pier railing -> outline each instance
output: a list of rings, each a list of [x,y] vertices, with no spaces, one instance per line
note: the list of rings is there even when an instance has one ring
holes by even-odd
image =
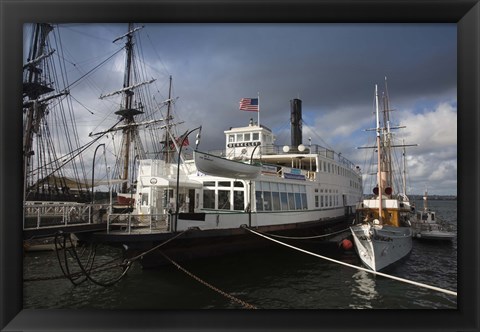
[[[105,210],[102,205],[96,205],[68,202],[38,202],[25,202],[24,207],[24,212],[23,229],[38,229],[46,227],[54,227],[85,224],[96,223],[102,222],[102,210]]]
[[[107,233],[109,233],[112,228],[119,229],[130,235],[133,232],[140,233],[150,232],[166,231],[170,230],[170,219],[167,214],[131,214],[119,213],[117,214],[113,213],[107,215]]]

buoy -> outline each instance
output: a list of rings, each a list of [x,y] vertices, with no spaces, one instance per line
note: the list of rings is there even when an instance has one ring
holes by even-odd
[[[341,245],[344,250],[351,250],[353,247],[353,245],[351,241],[347,239],[343,239],[341,242]]]

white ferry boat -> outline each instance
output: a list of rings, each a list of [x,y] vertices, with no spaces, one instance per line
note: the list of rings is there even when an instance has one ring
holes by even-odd
[[[275,137],[270,129],[251,120],[247,126],[234,128],[225,131],[225,150],[220,153],[206,153],[195,149],[193,158],[189,159],[182,151],[183,143],[177,146],[181,157],[174,163],[156,159],[139,160],[133,211],[127,214],[108,213],[108,232],[93,234],[93,241],[122,244],[135,254],[153,247],[184,232],[186,232],[160,249],[170,257],[180,259],[215,255],[237,250],[253,248],[268,241],[248,232],[244,227],[250,227],[265,233],[298,236],[313,236],[346,229],[353,218],[355,205],[362,197],[362,181],[360,169],[341,155],[318,145],[303,145],[301,141],[301,100],[295,99],[291,101],[292,123],[292,145],[281,147],[274,145]],[[163,257],[152,252],[141,259],[144,266],[157,265]]]

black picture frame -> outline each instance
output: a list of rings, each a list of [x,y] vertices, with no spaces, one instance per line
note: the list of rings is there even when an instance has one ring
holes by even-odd
[[[480,7],[477,0],[416,0],[366,1],[361,0],[297,1],[266,0],[253,2],[247,1],[208,0],[106,1],[67,1],[63,0],[13,1],[1,0],[1,43],[0,180],[1,186],[0,199],[0,328],[4,331],[130,330],[134,331],[145,330],[175,331],[182,330],[254,330],[269,331],[273,330],[294,331],[310,330],[385,331],[416,330],[471,331],[479,329],[478,313],[479,287],[479,192],[478,161],[479,93],[479,67]],[[390,23],[456,23],[458,30],[458,235],[459,242],[458,273],[458,310],[270,310],[138,311],[78,310],[22,310],[22,176],[21,171],[22,121],[21,112],[22,24],[32,22],[125,22],[129,21],[144,22],[271,22],[280,23],[285,22]]]

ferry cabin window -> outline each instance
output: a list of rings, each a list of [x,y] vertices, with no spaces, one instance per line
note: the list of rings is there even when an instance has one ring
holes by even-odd
[[[261,191],[256,191],[256,210],[259,211],[263,211],[263,196]]]
[[[319,206],[319,197],[317,194],[315,197],[315,207],[318,208]]]
[[[271,211],[272,209],[272,199],[271,192],[268,191],[264,191],[263,194],[263,206],[265,211]]]
[[[304,208],[302,206],[301,194],[299,193],[295,193],[295,197],[296,209],[300,209]]]
[[[294,193],[290,192],[288,194],[288,200],[289,210],[295,210],[295,200]]]
[[[250,141],[251,140],[250,137],[250,133],[245,133],[244,136],[244,141]]]
[[[149,197],[148,193],[143,192],[141,198],[142,196],[142,204],[140,205],[147,206],[148,204],[148,195]]]
[[[237,138],[236,141],[239,142],[243,142],[243,134],[237,134],[236,137]]]
[[[229,135],[228,138],[228,142],[231,143],[235,142],[235,136],[233,135]]]
[[[203,207],[207,209],[214,209],[215,207],[215,190],[211,190],[205,189],[203,191]]]
[[[223,210],[230,210],[230,191],[224,190],[218,190],[218,209]]]
[[[280,200],[280,196],[279,192],[272,192],[272,198],[273,210],[277,211],[281,210]]]
[[[259,133],[253,133],[252,136],[252,140],[254,141],[258,141],[259,139]]]
[[[234,210],[244,210],[244,192],[242,191],[235,191],[233,192],[234,200]]]
[[[256,191],[256,203],[257,211],[283,211],[305,209],[308,207],[307,200],[306,188],[304,185],[292,184],[280,184],[273,182],[265,182],[261,181],[255,183]]]
[[[280,195],[281,206],[281,210],[288,210],[288,194],[285,192],[281,192]]]

